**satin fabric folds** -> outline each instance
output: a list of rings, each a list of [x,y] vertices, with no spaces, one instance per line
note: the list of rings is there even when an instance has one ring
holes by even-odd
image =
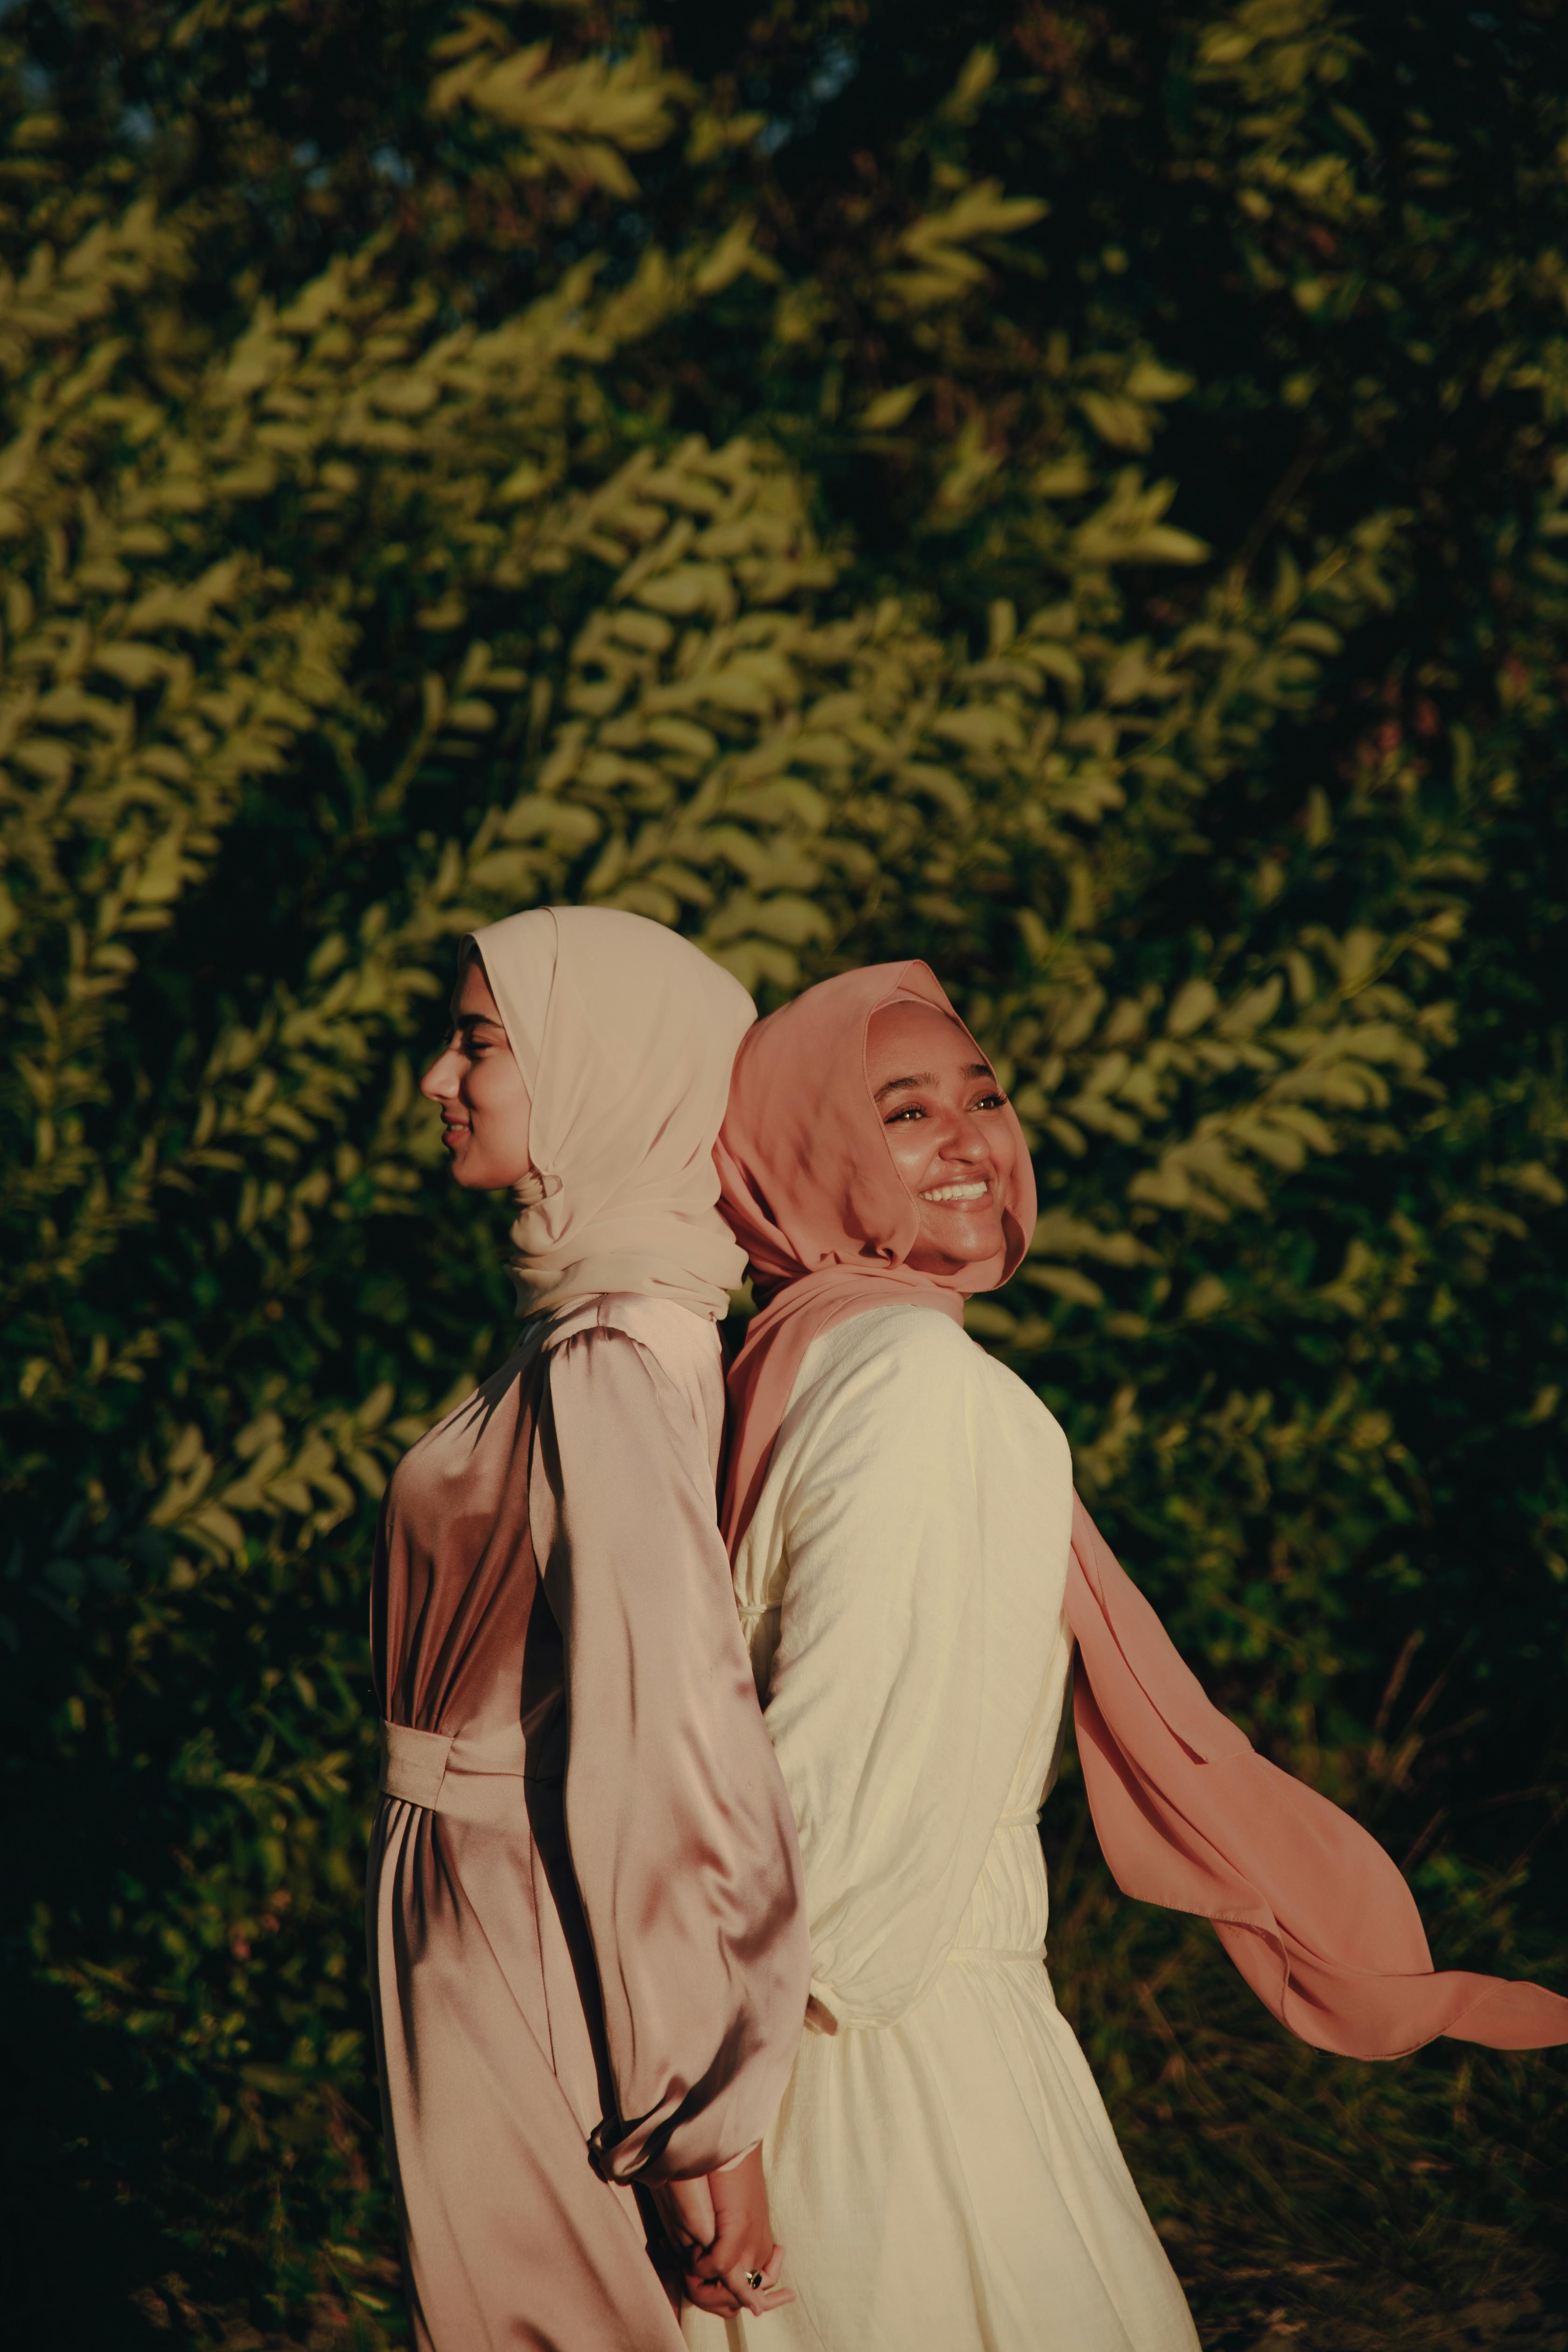
[[[538,1113],[552,1219],[531,1274],[547,1309],[529,1316],[511,1358],[421,1439],[395,1470],[383,1507],[373,1586],[372,1646],[386,1753],[366,1885],[370,1971],[384,2118],[416,2346],[428,2352],[674,2352],[681,2336],[651,2252],[643,2184],[710,2171],[756,2144],[773,2114],[798,2040],[808,1969],[794,1822],[756,1700],[714,1514],[723,1390],[712,1307],[734,1251],[714,1212],[711,1154],[735,1043],[752,1016],[743,992],[689,947],[639,918],[560,908],[491,928],[479,944]],[[661,1072],[673,1103],[662,1120],[654,1100]]]
[[[1234,1963],[1276,2017],[1306,2042],[1366,2059],[1402,2054],[1441,2034],[1510,2049],[1568,2042],[1568,2000],[1534,1985],[1434,1969],[1413,1897],[1396,1866],[1373,1838],[1338,1808],[1255,1754],[1241,1730],[1214,1707],[1078,1501],[1063,1607],[1079,1659],[1073,1694],[1079,1748],[1100,1843],[1119,1885],[1133,1896],[1212,1918]],[[801,1368],[815,1339],[845,1320],[900,1298],[961,1318],[963,1293],[996,1286],[1020,1262],[1035,1216],[1034,1185],[1024,1151],[1005,1213],[1005,1259],[948,1282],[916,1274],[904,1262],[914,1237],[914,1210],[896,1174],[864,1071],[868,1026],[879,1007],[915,999],[957,1017],[927,966],[911,962],[867,968],[825,982],[750,1031],[739,1053],[719,1152],[724,1213],[747,1253],[761,1307],[731,1373],[731,1446],[722,1521],[732,1559],[755,1508]]]

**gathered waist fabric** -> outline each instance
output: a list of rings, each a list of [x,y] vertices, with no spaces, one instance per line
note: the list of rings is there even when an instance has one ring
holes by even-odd
[[[1011,1808],[998,1820],[964,1920],[954,1941],[953,1953],[969,1957],[1029,1955],[1037,1962],[1046,1948],[1049,1911],[1047,1883],[1038,1830],[1038,1806]]]
[[[494,1822],[514,1815],[524,1801],[521,1781],[560,1781],[560,1774],[543,1774],[530,1767],[526,1740],[521,1723],[499,1728],[429,1732],[384,1720],[379,1785],[383,1795],[454,1818]]]

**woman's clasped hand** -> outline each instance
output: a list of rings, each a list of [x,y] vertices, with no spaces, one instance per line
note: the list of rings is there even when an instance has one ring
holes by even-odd
[[[759,2317],[795,2301],[793,2292],[779,2283],[785,2250],[773,2242],[760,2146],[705,2179],[664,2183],[653,2192],[661,2220],[681,2263],[685,2298],[700,2310],[731,2318],[742,2309]]]

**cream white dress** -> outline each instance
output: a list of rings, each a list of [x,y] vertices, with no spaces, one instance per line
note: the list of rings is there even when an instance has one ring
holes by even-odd
[[[765,2318],[722,2322],[689,2309],[683,2325],[692,2352],[1191,2352],[1198,2342],[1179,2285],[1138,2197],[1082,2052],[1055,2003],[1045,1958],[1048,1895],[1037,1822],[1058,1750],[1071,1649],[1062,1616],[1071,1511],[1071,1458],[1058,1424],[1030,1391],[939,1312],[901,1303],[868,1311],[816,1339],[805,1359],[735,1573],[761,1697],[801,1834],[812,1945],[813,2006],[792,2078],[763,2147],[773,2222],[798,2302]]]

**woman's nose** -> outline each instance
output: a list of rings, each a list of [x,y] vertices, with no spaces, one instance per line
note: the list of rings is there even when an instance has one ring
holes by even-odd
[[[451,1098],[456,1093],[458,1082],[457,1057],[449,1049],[443,1049],[428,1067],[420,1081],[419,1091],[424,1097],[432,1101],[444,1101]]]
[[[955,1115],[949,1132],[942,1139],[942,1156],[971,1161],[988,1156],[990,1147],[984,1130],[973,1118],[963,1113]]]

